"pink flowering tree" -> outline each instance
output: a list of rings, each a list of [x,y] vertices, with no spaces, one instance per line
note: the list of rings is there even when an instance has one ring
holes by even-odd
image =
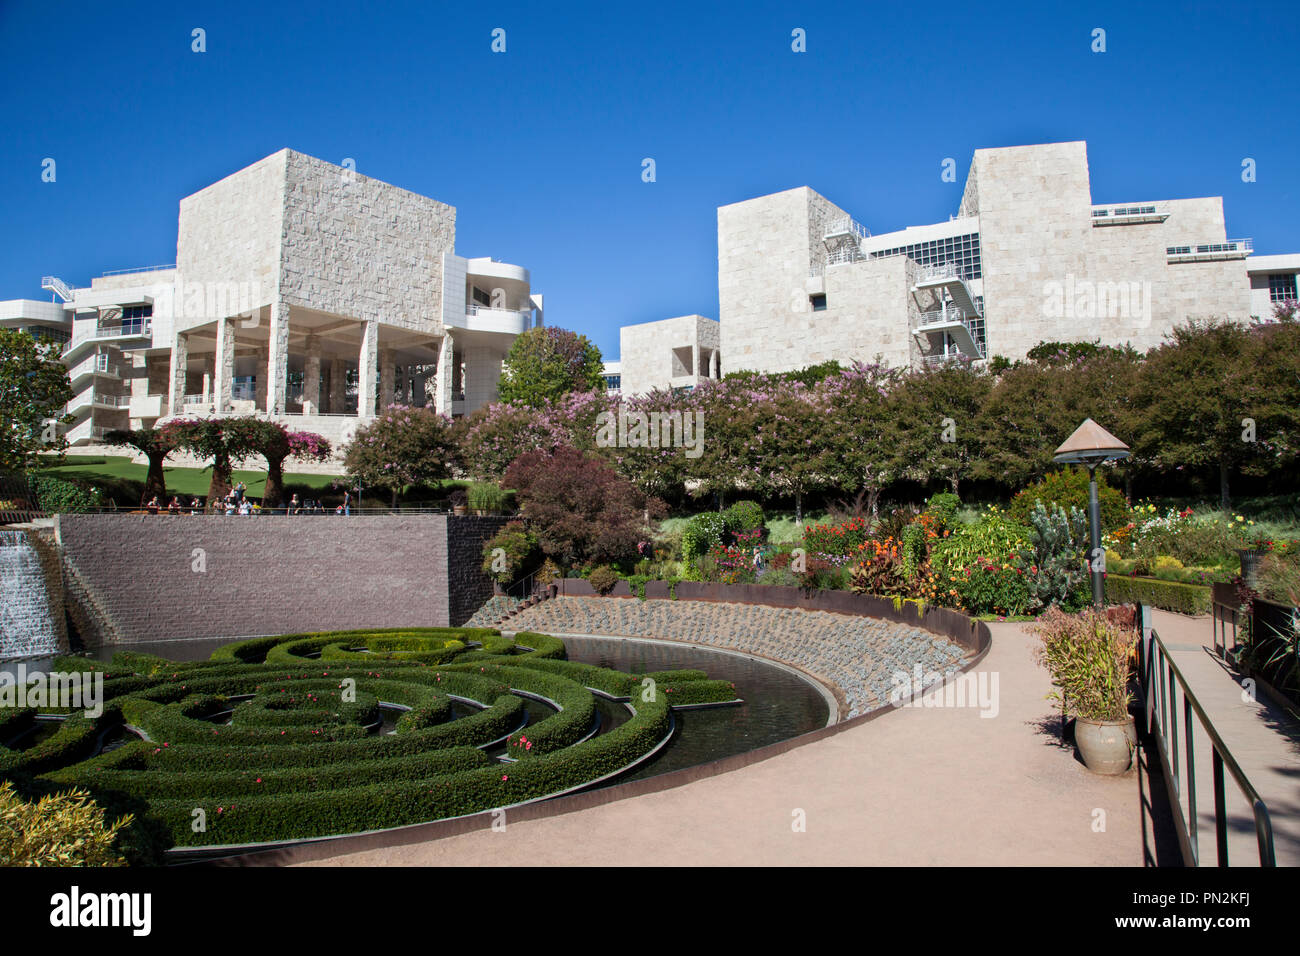
[[[278,507],[283,501],[283,467],[286,459],[325,461],[332,455],[332,449],[329,441],[319,434],[303,431],[291,432],[278,422],[250,418],[242,427],[246,430],[251,451],[264,457],[267,464],[267,476],[262,502],[264,507]]]
[[[399,490],[412,485],[427,485],[448,477],[459,459],[451,419],[427,408],[390,405],[370,423],[359,429],[345,451],[344,464],[347,472],[366,486],[390,490],[394,507]]]

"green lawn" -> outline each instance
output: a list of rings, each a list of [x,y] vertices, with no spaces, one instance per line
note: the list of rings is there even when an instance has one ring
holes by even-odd
[[[124,492],[138,501],[139,491],[131,489],[142,488],[147,472],[147,465],[133,463],[129,456],[92,457],[84,456],[85,462],[78,462],[78,456],[68,455],[60,465],[42,464],[41,472],[54,477],[75,478],[99,487],[105,487],[113,491],[121,504],[134,503],[129,496],[124,502],[121,497]],[[164,472],[168,495],[207,496],[211,478],[211,469],[164,466]],[[286,472],[284,477],[286,488],[328,492],[336,476]],[[235,482],[243,481],[247,487],[249,496],[256,499],[262,497],[266,476],[264,471],[235,470],[232,477]]]

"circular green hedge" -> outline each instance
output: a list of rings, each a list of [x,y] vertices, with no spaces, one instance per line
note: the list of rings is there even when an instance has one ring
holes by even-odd
[[[38,788],[85,787],[113,813],[131,812],[178,847],[214,846],[320,837],[386,828],[481,812],[568,791],[625,769],[658,747],[670,728],[671,704],[723,703],[736,699],[735,686],[691,670],[635,675],[565,660],[564,642],[546,635],[519,632],[513,640],[491,630],[431,628],[298,634],[249,640],[222,646],[206,662],[178,663],[144,654],[119,652],[108,665],[77,658],[60,658],[51,671],[102,671],[105,703],[102,715],[70,714],[56,733],[27,750],[0,749],[0,778],[17,777]],[[632,716],[625,723],[594,737],[595,693],[627,701]],[[36,712],[0,712],[0,741],[12,740]],[[123,724],[144,736],[114,749],[96,753],[101,738]],[[528,720],[525,696],[554,705],[541,719]],[[400,714],[391,733],[377,732],[386,707]],[[484,752],[504,745],[504,755]]]

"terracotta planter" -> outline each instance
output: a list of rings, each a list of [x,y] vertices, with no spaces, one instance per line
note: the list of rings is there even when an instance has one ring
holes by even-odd
[[[1077,718],[1075,729],[1075,741],[1085,765],[1093,772],[1106,775],[1124,774],[1130,768],[1137,745],[1137,736],[1133,718],[1128,717],[1121,721],[1093,721]]]
[[[468,511],[467,506],[461,505],[453,505],[453,515],[462,516],[466,515]]]

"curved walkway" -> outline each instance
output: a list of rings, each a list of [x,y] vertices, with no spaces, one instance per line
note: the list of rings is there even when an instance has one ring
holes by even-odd
[[[1137,774],[1106,778],[1089,773],[1058,741],[1046,674],[1032,660],[1033,637],[1015,624],[992,624],[993,648],[973,673],[997,677],[997,716],[981,717],[979,708],[907,707],[758,763],[677,787],[550,817],[514,822],[495,832],[488,814],[481,829],[438,840],[320,859],[315,865],[640,865],[660,860],[675,865],[1142,865],[1142,837]],[[799,811],[806,822],[805,832],[794,832]]]

